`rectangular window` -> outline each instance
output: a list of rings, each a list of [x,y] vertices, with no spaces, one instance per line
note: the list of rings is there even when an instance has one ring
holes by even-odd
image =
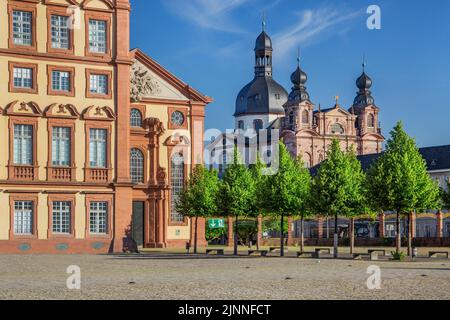
[[[33,89],[33,70],[32,68],[28,68],[14,67],[13,70],[13,82],[14,88],[27,89]]]
[[[14,201],[14,234],[19,235],[32,235],[33,233],[33,201]]]
[[[71,90],[71,77],[70,72],[64,71],[59,71],[56,70],[52,71],[52,90],[57,91],[70,92]]]
[[[12,30],[13,42],[15,45],[32,46],[32,12],[25,11],[13,10],[12,15]]]
[[[71,165],[71,129],[67,127],[53,127],[52,140],[52,166],[62,166],[67,167]]]
[[[89,155],[90,159],[90,168],[106,168],[107,165],[106,160],[106,154],[107,150],[106,146],[107,142],[107,129],[98,129],[94,128],[90,130],[90,139],[89,143],[90,153]]]
[[[33,165],[33,125],[27,125],[16,124],[14,127],[14,165]]]
[[[70,47],[70,36],[69,21],[69,17],[65,16],[55,15],[51,15],[51,47],[57,49],[61,49],[68,50]]]
[[[107,234],[108,216],[108,202],[91,202],[90,205],[90,218],[89,216],[90,228],[89,226],[90,233],[97,234]]]
[[[65,201],[59,201],[53,202],[52,211],[52,229],[53,233],[70,234],[71,232],[71,202]]]
[[[107,95],[109,90],[108,85],[108,76],[106,75],[92,74],[90,76],[90,93],[92,94]]]
[[[89,51],[95,53],[106,53],[106,49],[107,25],[106,21],[89,19]]]

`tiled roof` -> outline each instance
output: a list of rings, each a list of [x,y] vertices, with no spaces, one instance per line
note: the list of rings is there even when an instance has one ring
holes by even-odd
[[[427,164],[428,171],[441,170],[450,170],[450,144],[445,146],[429,147],[419,149],[420,152]],[[364,171],[367,171],[370,167],[378,158],[381,154],[373,154],[358,156],[358,160],[359,160]],[[319,168],[320,164],[310,169],[311,175],[316,175]]]

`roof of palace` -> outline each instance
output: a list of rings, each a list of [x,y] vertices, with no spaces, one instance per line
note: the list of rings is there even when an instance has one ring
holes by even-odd
[[[450,170],[450,145],[446,145],[444,146],[439,146],[420,148],[419,151],[425,160],[427,164],[427,171],[446,170]],[[382,153],[376,154],[370,154],[366,155],[358,156],[358,160],[359,160],[364,171],[368,171],[370,167],[379,157]],[[320,164],[311,168],[310,171],[312,175],[316,175],[319,168]]]

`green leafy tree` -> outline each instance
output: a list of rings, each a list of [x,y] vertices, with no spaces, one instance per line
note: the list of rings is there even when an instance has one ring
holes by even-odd
[[[327,158],[321,165],[311,187],[311,200],[312,210],[318,215],[323,214],[329,217],[333,217],[335,221],[334,232],[334,257],[338,258],[338,215],[353,217],[361,213],[363,208],[364,196],[363,188],[364,182],[364,176],[353,151],[346,152],[342,151],[338,140],[334,139],[327,154]]]
[[[391,133],[391,137],[387,143],[386,150],[369,170],[369,176],[368,183],[372,201],[372,205],[375,210],[386,210],[395,211],[397,216],[396,223],[396,253],[399,254],[401,250],[401,244],[400,221],[401,215],[408,215],[415,211],[427,209],[436,209],[439,205],[440,192],[438,186],[430,177],[427,172],[426,163],[419,151],[413,138],[407,135],[403,128],[403,124],[400,121],[394,128]],[[411,230],[408,227],[408,245],[409,253],[413,254],[411,249],[412,243]]]
[[[176,201],[176,210],[184,215],[195,219],[194,236],[194,253],[197,253],[198,231],[198,218],[212,216],[217,214],[217,204],[216,199],[219,185],[217,172],[214,170],[208,170],[202,165],[197,165],[193,170],[186,184]]]
[[[294,160],[284,144],[280,142],[279,147],[278,158],[274,160],[272,168],[274,170],[268,178],[267,183],[266,207],[268,212],[280,217],[280,230],[284,230],[284,217],[291,216],[300,213],[305,204],[308,193],[310,177],[308,170],[304,166],[302,162]],[[281,232],[280,241],[281,250],[279,255],[284,256],[284,232]]]
[[[219,192],[217,200],[219,211],[225,216],[235,216],[234,244],[234,255],[238,255],[238,221],[239,217],[244,217],[253,210],[254,202],[254,182],[251,174],[243,162],[236,147],[234,149],[233,162],[227,166],[222,180],[219,186]]]
[[[447,190],[446,192],[443,188],[442,191],[442,206],[447,209],[450,209],[450,181],[447,181]]]
[[[250,171],[254,186],[253,191],[253,196],[251,209],[249,212],[249,216],[256,218],[260,216],[264,218],[268,213],[266,209],[267,189],[267,176],[265,171],[267,168],[262,162],[258,153],[256,163],[250,166]],[[258,251],[260,248],[259,238],[256,243]]]
[[[309,206],[311,185],[312,182],[311,177],[309,170],[305,167],[304,163],[300,157],[294,161],[294,183],[293,187],[294,198],[293,200],[294,214],[300,217],[300,251],[303,252],[304,250],[304,222],[305,218],[311,216],[311,211]]]
[[[367,177],[364,172],[353,148],[346,153],[348,164],[350,169],[348,172],[349,175],[348,180],[348,190],[346,202],[343,209],[342,214],[351,219],[350,238],[350,253],[354,253],[355,239],[355,218],[364,213],[374,217],[374,212],[369,209],[367,198],[368,194],[367,185]]]

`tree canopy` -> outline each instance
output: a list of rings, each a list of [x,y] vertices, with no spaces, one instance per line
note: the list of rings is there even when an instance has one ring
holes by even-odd
[[[403,214],[411,212],[415,210],[436,209],[439,205],[439,189],[437,185],[430,177],[427,171],[427,165],[420,153],[413,138],[409,137],[403,128],[403,124],[400,121],[391,132],[391,138],[387,141],[386,150],[369,170],[369,175],[368,184],[371,196],[370,197],[372,207],[377,210],[388,210]]]

